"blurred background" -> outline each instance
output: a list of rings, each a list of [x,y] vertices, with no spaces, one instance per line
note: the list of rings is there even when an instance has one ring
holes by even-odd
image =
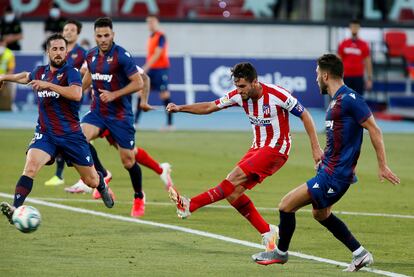
[[[145,63],[146,43],[149,33],[145,20],[147,14],[156,14],[168,41],[171,64],[169,82],[172,101],[180,104],[215,100],[233,87],[228,71],[234,64],[243,61],[252,61],[257,68],[261,81],[277,84],[291,91],[306,107],[324,109],[328,100],[320,96],[316,81],[315,67],[317,58],[326,52],[337,53],[340,42],[350,37],[349,22],[354,19],[359,19],[361,26],[359,37],[369,44],[373,69],[372,77],[373,87],[363,92],[364,96],[379,118],[394,120],[414,119],[414,14],[414,0],[355,0],[345,1],[323,0],[137,0],[59,0],[51,1],[29,0],[0,0],[0,12],[3,16],[2,25],[3,38],[6,23],[18,20],[22,30],[14,37],[20,46],[12,50],[15,56],[15,72],[33,69],[35,65],[44,62],[42,44],[46,37],[45,20],[53,15],[63,19],[78,19],[84,24],[79,40],[85,48],[95,46],[93,34],[93,21],[100,16],[110,16],[114,19],[115,42],[129,50],[141,67]],[[9,101],[2,94],[1,109],[16,113],[36,110],[35,101],[31,89],[25,86],[17,86],[15,93]],[[150,95],[150,105],[163,106],[156,93]],[[59,13],[52,12],[54,7],[58,7]]]

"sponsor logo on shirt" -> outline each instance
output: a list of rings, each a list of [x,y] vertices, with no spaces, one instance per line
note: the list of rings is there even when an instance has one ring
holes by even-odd
[[[93,80],[104,81],[108,82],[109,83],[110,83],[113,77],[113,75],[111,74],[107,74],[93,73],[95,74],[91,74]]]
[[[351,47],[347,47],[345,48],[344,49],[344,53],[346,54],[361,55],[362,55],[362,51],[358,48]]]
[[[37,91],[38,97],[41,98],[46,98],[50,97],[59,98],[60,96],[60,94],[54,91],[42,90],[44,91]]]
[[[249,119],[251,124],[253,125],[260,126],[266,126],[271,125],[271,119],[267,119],[259,117],[256,117],[249,115]]]
[[[334,121],[332,120],[329,120],[325,121],[325,124],[326,128],[331,129],[333,129]]]

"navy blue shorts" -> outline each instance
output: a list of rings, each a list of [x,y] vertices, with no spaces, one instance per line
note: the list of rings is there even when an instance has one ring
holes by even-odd
[[[90,111],[83,117],[81,122],[90,124],[100,128],[100,132],[102,133],[106,130],[109,130],[110,133],[115,142],[122,148],[127,149],[134,149],[135,145],[135,129],[133,125],[133,118],[130,120],[126,120],[122,121],[117,119],[105,119],[100,115],[96,112]]]
[[[36,132],[35,131],[34,136],[28,149],[36,148],[41,150],[49,154],[52,159],[52,163],[57,154],[61,154],[65,161],[69,164],[74,164],[82,166],[93,166],[93,160],[90,151],[89,145],[85,137],[82,132],[78,132],[63,136],[53,136],[46,133]]]
[[[349,188],[350,184],[338,181],[334,178],[323,171],[319,171],[315,177],[307,181],[308,191],[312,198],[312,204],[314,209],[322,209],[331,206],[338,201],[339,201]]]
[[[151,89],[160,92],[168,90],[168,86],[169,82],[168,83],[169,76],[168,78],[169,70],[167,69],[152,69],[148,71],[148,76],[150,77]]]

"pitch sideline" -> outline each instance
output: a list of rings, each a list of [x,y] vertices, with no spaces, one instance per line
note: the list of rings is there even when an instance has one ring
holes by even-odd
[[[179,231],[191,234],[215,239],[254,248],[263,249],[263,246],[259,244],[233,238],[216,234],[173,225],[155,222],[117,215],[110,214],[64,205],[31,198],[27,198],[26,202],[65,210],[79,213],[86,214],[108,218],[126,222],[130,222]],[[346,263],[337,261],[291,251],[288,251],[290,255],[305,259],[312,260],[325,263],[345,267],[349,265]],[[409,277],[409,276],[397,273],[380,270],[369,268],[362,268],[362,270],[385,276],[396,277]],[[6,198],[13,199],[13,195],[0,192],[0,196]]]

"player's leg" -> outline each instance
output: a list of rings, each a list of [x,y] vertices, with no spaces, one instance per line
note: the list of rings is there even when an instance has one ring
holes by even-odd
[[[288,250],[290,242],[295,230],[296,224],[295,213],[298,209],[311,203],[312,199],[308,192],[308,187],[306,183],[294,189],[284,196],[279,205],[279,213],[280,217],[279,230],[279,239],[276,249],[270,252],[261,252],[253,255],[252,257],[255,262],[259,264],[266,265],[276,263],[282,264],[288,262]]]
[[[134,148],[135,158],[136,162],[147,167],[151,169],[160,176],[161,179],[164,183],[167,190],[172,186],[173,186],[173,183],[170,175],[171,171],[171,165],[168,163],[159,163],[142,148],[136,147]]]
[[[51,160],[51,155],[44,151],[40,149],[34,148],[30,148],[27,153],[26,160],[23,172],[16,184],[13,205],[3,202],[0,204],[0,208],[2,212],[8,219],[12,225],[12,216],[15,209],[23,205],[24,201],[30,193],[32,189],[33,185],[33,180],[40,170],[45,164]]]
[[[165,108],[171,101],[170,94],[170,93],[168,90],[164,90],[160,92],[160,98],[163,102]],[[172,130],[173,126],[173,115],[174,114],[166,112],[167,120],[167,126],[168,130]]]
[[[142,175],[141,168],[135,160],[135,155],[133,149],[129,149],[123,148],[119,146],[118,148],[123,166],[129,173],[134,192],[134,201],[133,206],[131,212],[131,216],[139,217],[144,215],[145,209],[145,195],[142,188]]]
[[[48,186],[53,186],[64,185],[64,183],[63,174],[65,161],[64,160],[60,154],[58,154],[56,158],[56,170],[55,175],[45,182],[45,185]]]
[[[86,185],[92,188],[96,188],[99,192],[106,207],[111,208],[114,206],[114,200],[109,190],[109,187],[107,186],[101,173],[97,171],[96,170],[92,164],[92,166],[84,165],[80,165],[73,163],[74,166],[80,175],[81,178]]]
[[[154,82],[157,82],[152,87],[160,91],[160,95],[159,93],[160,98],[163,102],[165,108],[171,101],[171,98],[170,93],[168,89],[169,79],[169,70],[167,69],[159,69],[161,70],[157,70],[159,75],[160,76],[158,76],[154,78]],[[173,130],[173,117],[172,113],[170,113],[166,112],[167,120],[167,130]]]
[[[351,251],[353,255],[353,259],[351,263],[345,271],[357,271],[361,268],[365,266],[369,265],[373,263],[373,259],[372,254],[367,251],[358,241],[351,232],[343,221],[337,217],[331,212],[332,206],[321,209],[312,209],[313,216],[318,222],[326,228],[340,241]]]

